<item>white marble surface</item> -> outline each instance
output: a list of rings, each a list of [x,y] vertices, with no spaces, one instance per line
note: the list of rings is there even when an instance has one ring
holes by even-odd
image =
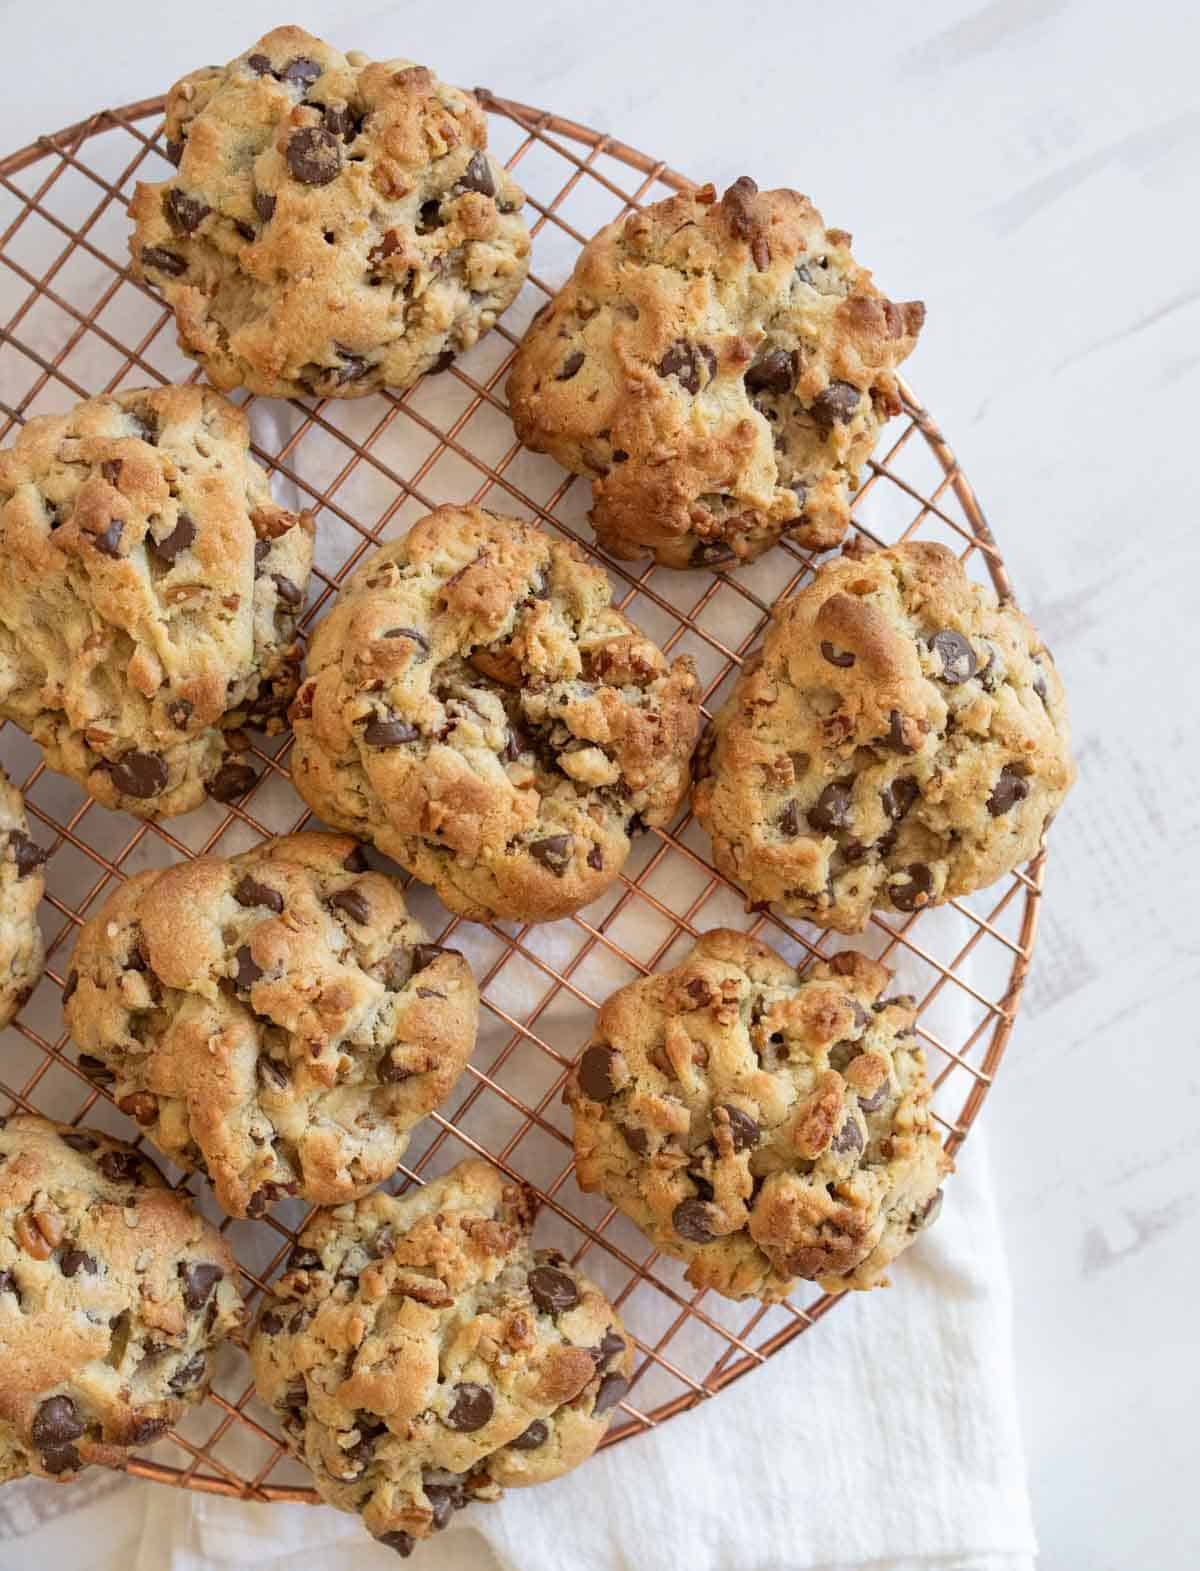
[[[297,4],[12,0],[0,7],[7,67],[0,139],[5,150],[100,106],[152,93],[198,62],[227,59],[271,23],[294,19],[342,44],[428,60],[449,77],[575,114],[718,184],[743,172],[809,191],[897,297],[923,296],[930,316],[910,377],[945,426],[1001,537],[1019,595],[1044,629],[1070,687],[1078,739],[1081,784],[1056,828],[1036,969],[1010,1055],[986,1113],[1017,1297],[1016,1362],[1044,1567],[1173,1571],[1197,1565],[1200,1543],[1190,1488],[1196,1460],[1198,1211],[1194,1175],[1200,1140],[1195,912],[1200,891],[1200,759],[1194,698],[1179,687],[1200,653],[1189,573],[1200,569],[1191,419],[1200,386],[1197,178],[1200,126],[1195,70],[1200,24],[1183,0],[997,0],[802,8],[793,1],[482,5]],[[85,1564],[61,1543],[33,1539],[40,1563]]]

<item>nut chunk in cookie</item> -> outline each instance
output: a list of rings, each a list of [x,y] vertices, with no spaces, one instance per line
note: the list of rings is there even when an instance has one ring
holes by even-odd
[[[296,789],[324,820],[373,843],[437,891],[448,908],[473,919],[552,920],[597,898],[617,877],[629,854],[631,834],[669,822],[686,792],[699,719],[699,684],[689,658],[668,659],[612,606],[609,580],[575,548],[525,523],[472,508],[446,506],[418,522],[405,538],[382,548],[351,577],[310,642],[307,678],[291,711],[296,740],[291,773]]]
[[[849,234],[828,228],[807,198],[787,189],[759,192],[751,179],[742,177],[718,201],[711,186],[670,197],[607,227],[585,246],[571,279],[529,328],[507,386],[514,424],[523,442],[593,482],[592,524],[603,547],[622,557],[651,556],[674,568],[753,560],[786,533],[808,548],[831,548],[846,532],[851,495],[884,421],[902,408],[894,370],[913,350],[925,313],[918,301],[898,305],[883,296],[851,255]]]
[[[28,997],[42,974],[44,959],[43,940],[36,913],[45,887],[42,867],[47,853],[30,837],[22,797],[0,769],[0,1028],[8,1024]]]
[[[468,1060],[476,1035],[479,993],[462,954],[430,943],[422,927],[409,916],[397,881],[368,869],[360,847],[348,838],[311,832],[270,841],[231,859],[211,857],[133,876],[83,927],[66,986],[65,1021],[81,1051],[80,1061],[173,1163],[208,1174],[220,1205],[233,1216],[259,1216],[283,1194],[332,1204],[361,1195],[396,1171],[413,1127],[446,1097]]]
[[[243,386],[266,396],[360,397],[385,387],[408,388],[425,372],[440,370],[487,331],[517,295],[528,269],[529,236],[520,212],[524,194],[487,150],[487,119],[475,98],[409,61],[370,62],[360,53],[343,54],[298,28],[276,28],[227,66],[201,69],[177,82],[167,97],[166,134],[178,174],[161,184],[138,184],[130,209],[136,227],[129,243],[135,272],[160,289],[175,312],[181,346],[220,388]]]
[[[660,1250],[688,1262],[687,1280],[733,1298],[781,1299],[799,1278],[814,1279],[828,1291],[881,1285],[887,1267],[939,1210],[941,1178],[951,1168],[932,1123],[924,1055],[915,1038],[912,998],[883,998],[891,973],[862,954],[844,952],[800,975],[768,946],[733,930],[706,933],[680,966],[632,983],[609,998],[564,1090],[573,1114],[578,1182],[585,1191],[601,1191],[640,1227]]]
[[[211,1350],[244,1322],[236,1265],[220,1233],[194,1210],[188,1196],[169,1190],[157,1168],[135,1149],[103,1133],[23,1115],[0,1120],[0,1448],[0,1482],[29,1474],[67,1482],[90,1463],[120,1468],[129,1454],[158,1440],[205,1393]]]
[[[273,504],[265,475],[251,459],[246,415],[208,388],[186,386],[130,391],[85,400],[66,414],[31,419],[0,459],[0,603],[0,718],[13,720],[41,745],[49,766],[73,778],[103,805],[147,817],[172,816],[201,805],[207,792],[222,800],[245,792],[255,772],[228,756],[242,724],[277,732],[295,689],[300,654],[294,637],[312,560],[312,521]]]
[[[693,806],[712,838],[716,865],[751,897],[841,932],[861,930],[874,908],[908,914],[985,887],[1031,857],[1075,778],[1063,686],[1040,636],[1019,610],[968,579],[955,554],[934,542],[913,542],[870,554],[847,554],[820,567],[811,582],[777,610],[760,654],[749,662],[715,720],[700,760]]]
[[[258,1395],[277,1415],[291,1450],[311,1469],[316,1490],[327,1504],[358,1514],[375,1537],[404,1556],[472,1501],[495,1501],[505,1489],[548,1481],[574,1468],[594,1452],[628,1386],[634,1349],[611,1305],[598,1288],[555,1251],[531,1249],[532,1197],[481,1161],[469,1160],[399,1200],[383,1193],[319,1214],[307,1226],[258,1318],[251,1349]]]

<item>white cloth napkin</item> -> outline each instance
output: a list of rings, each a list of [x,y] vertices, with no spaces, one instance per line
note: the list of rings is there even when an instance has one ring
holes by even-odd
[[[769,1362],[699,1409],[592,1459],[573,1476],[539,1488],[509,1492],[500,1505],[471,1507],[413,1557],[432,1571],[811,1571],[1032,1571],[1034,1543],[1012,1379],[1009,1284],[984,1148],[977,1132],[961,1154],[940,1221],[899,1263],[891,1290],[855,1296]],[[370,1543],[355,1519],[327,1508],[263,1506],[149,1489],[144,1537],[134,1571],[214,1571],[253,1566],[259,1571],[383,1571],[398,1564],[394,1553]]]

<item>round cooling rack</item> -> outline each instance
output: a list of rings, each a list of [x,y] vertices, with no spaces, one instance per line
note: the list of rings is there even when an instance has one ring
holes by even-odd
[[[441,944],[452,934],[478,975],[484,1007],[476,1056],[445,1106],[422,1124],[390,1188],[397,1192],[476,1152],[534,1188],[541,1200],[537,1239],[571,1254],[609,1292],[638,1343],[637,1374],[606,1444],[622,1441],[714,1395],[813,1326],[838,1300],[815,1290],[778,1306],[732,1302],[688,1286],[678,1263],[656,1253],[620,1213],[576,1189],[562,1083],[603,997],[634,977],[677,961],[700,932],[724,924],[755,932],[797,964],[832,951],[837,936],[754,909],[712,866],[708,841],[686,814],[669,830],[643,835],[615,889],[572,919],[542,926],[478,926],[451,917],[422,885],[408,885],[411,907]],[[363,555],[442,501],[476,501],[505,513],[534,517],[584,546],[610,573],[616,604],[668,652],[694,656],[710,713],[763,629],[772,606],[809,576],[814,559],[790,542],[732,574],[617,563],[595,549],[587,522],[588,485],[520,447],[508,420],[502,392],[515,347],[534,312],[570,272],[578,249],[599,226],[692,182],[601,132],[481,91],[495,153],[514,169],[527,194],[536,269],[504,322],[446,372],[397,397],[282,403],[246,397],[256,451],[284,505],[309,507],[317,517],[317,557],[304,625],[311,627]],[[161,97],[97,114],[0,162],[0,441],[30,417],[115,388],[194,379],[198,370],[177,351],[171,315],[156,294],[128,277],[126,204],[136,179],[163,179],[172,171],[161,149]],[[42,764],[37,748],[14,727],[0,729],[0,760],[24,791],[33,834],[46,849],[46,976],[0,1041],[0,1092],[16,1107],[138,1138],[138,1131],[78,1069],[61,1021],[61,989],[78,928],[120,879],[137,870],[212,851],[228,854],[310,822],[286,775],[289,738],[254,739],[258,784],[239,808],[215,804],[157,825],[107,812]],[[1034,944],[1044,856],[979,895],[910,917],[876,917],[860,943],[899,971],[904,990],[916,993],[939,1121],[951,1154],[967,1136],[997,1071],[1011,1031]],[[971,574],[1010,596],[1003,560],[969,484],[936,425],[906,387],[903,414],[890,428],[855,500],[855,529],[878,545],[918,535],[953,545]],[[243,1347],[229,1343],[216,1355],[211,1395],[129,1472],[162,1483],[259,1500],[316,1500],[304,1471],[286,1455],[270,1413],[256,1401]],[[203,1180],[167,1170],[222,1227],[240,1263],[251,1312],[308,1215],[303,1203],[285,1200],[259,1222],[224,1219]]]

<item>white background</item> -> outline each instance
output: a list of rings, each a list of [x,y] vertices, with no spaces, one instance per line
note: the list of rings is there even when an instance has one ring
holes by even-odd
[[[1017,1364],[1034,1503],[1045,1568],[1170,1570],[1196,1566],[1200,1543],[1195,1500],[1200,1046],[1196,1022],[1200,746],[1197,737],[1195,408],[1200,397],[1200,106],[1195,87],[1200,28],[1184,1],[1005,0],[800,6],[793,1],[605,0],[603,4],[297,4],[10,0],[0,10],[6,68],[0,146],[5,151],[96,109],[162,91],[187,68],[232,57],[269,25],[295,20],[339,45],[425,60],[444,76],[574,115],[719,185],[742,173],[809,192],[895,298],[924,297],[930,317],[908,375],[946,429],[1000,536],[1019,595],[1053,646],[1073,703],[1081,781],[1055,832],[1036,966],[1017,1033],[986,1113],[1016,1294]]]

